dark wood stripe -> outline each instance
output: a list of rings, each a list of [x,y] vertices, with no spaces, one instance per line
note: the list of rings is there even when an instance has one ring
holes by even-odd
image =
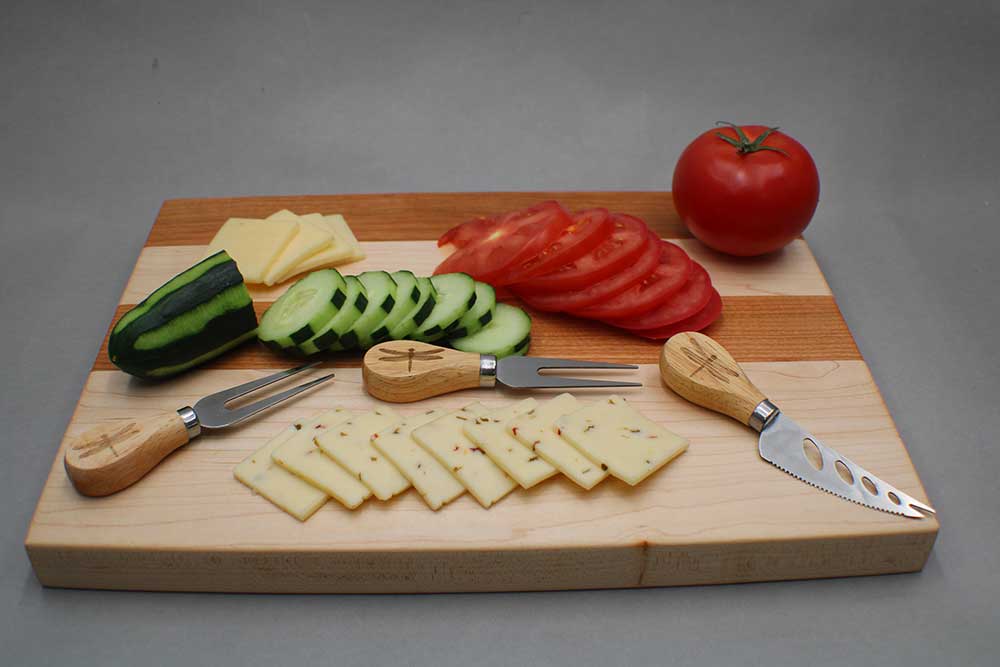
[[[360,241],[434,240],[452,226],[478,215],[501,213],[526,207],[547,199],[555,199],[574,210],[591,207],[604,207],[613,211],[624,212],[643,218],[654,231],[667,238],[689,238],[690,234],[677,215],[670,192],[528,192],[317,195],[167,200],[163,205],[147,241],[146,246],[207,245],[222,224],[230,217],[260,218],[285,208],[301,214],[314,212],[343,214]]]
[[[861,356],[832,296],[724,296],[723,316],[705,331],[728,349],[738,361],[860,360]],[[657,363],[661,345],[626,333],[603,324],[562,315],[535,312],[528,309],[533,319],[531,355],[600,360],[623,363]],[[295,360],[273,353],[253,341],[199,368],[206,369],[261,369],[287,367]],[[361,353],[328,354],[330,365],[345,367],[360,366]],[[114,368],[107,356],[106,335],[93,370],[110,370]],[[256,303],[255,308],[259,317],[270,303]],[[116,314],[115,321],[132,306],[122,304]]]

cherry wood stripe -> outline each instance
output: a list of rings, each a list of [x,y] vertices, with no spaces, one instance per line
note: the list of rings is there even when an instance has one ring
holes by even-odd
[[[833,298],[828,296],[783,296],[767,297],[734,296],[724,298],[723,317],[704,331],[725,346],[740,362],[767,361],[859,360],[861,356]],[[562,315],[529,310],[533,319],[531,355],[608,361],[622,363],[657,363],[661,344],[643,339],[603,324]],[[199,368],[206,369],[261,369],[287,367],[294,360],[273,353],[256,343],[249,343]],[[332,366],[359,367],[361,354],[355,352],[328,355]],[[115,368],[107,358],[107,334],[92,370],[109,370]],[[255,307],[259,317],[271,304],[267,302],[256,302]],[[133,305],[120,305],[116,313],[116,320]]]
[[[220,226],[230,217],[260,218],[285,208],[300,214],[315,212],[343,214],[360,241],[422,240],[435,239],[452,226],[478,215],[503,213],[554,198],[573,210],[591,207],[602,207],[640,217],[663,238],[690,238],[690,234],[677,215],[670,192],[637,191],[633,192],[528,192],[311,195],[199,199],[177,199],[164,202],[145,246],[203,245],[209,243]]]

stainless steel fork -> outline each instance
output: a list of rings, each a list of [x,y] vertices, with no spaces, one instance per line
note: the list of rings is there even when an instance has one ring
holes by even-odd
[[[67,445],[64,460],[65,469],[75,488],[82,494],[90,496],[110,495],[127,487],[139,480],[168,455],[200,434],[205,429],[220,429],[240,423],[263,411],[333,378],[332,373],[249,404],[234,408],[227,407],[230,403],[255,391],[317,366],[321,362],[316,362],[280,372],[205,396],[192,406],[185,406],[175,411],[149,417],[120,420],[101,424],[72,439]]]

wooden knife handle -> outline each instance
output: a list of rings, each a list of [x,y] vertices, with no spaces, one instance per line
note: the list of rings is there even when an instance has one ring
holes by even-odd
[[[464,389],[492,385],[491,379],[480,375],[480,354],[463,352],[416,341],[400,340],[377,344],[367,352],[363,360],[362,372],[367,392],[374,397],[388,402],[401,403],[411,402]]]
[[[190,441],[189,433],[179,412],[171,412],[140,419],[113,421],[96,426],[70,441],[67,447],[64,460],[66,472],[79,493],[89,496],[106,496],[117,492],[138,481],[169,454]]]
[[[750,419],[756,407],[766,399],[765,395],[752,384],[741,367],[721,345],[706,335],[695,332],[684,332],[675,335],[666,342],[661,352],[659,364],[662,377],[670,388],[688,401],[729,416],[746,425],[751,425]]]

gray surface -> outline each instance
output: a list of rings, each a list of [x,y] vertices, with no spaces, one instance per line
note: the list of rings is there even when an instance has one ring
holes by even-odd
[[[996,3],[765,3],[668,7],[663,3],[352,3],[336,10],[320,2],[274,10],[268,5],[6,2],[0,18],[0,150],[0,281],[3,364],[1,412],[7,458],[0,467],[0,639],[7,664],[287,664],[300,657],[349,664],[640,664],[995,665],[998,617],[997,377],[997,249],[1000,23]],[[44,591],[32,574],[21,544],[34,503],[116,302],[161,200],[179,196],[503,189],[668,189],[674,161],[686,142],[716,119],[780,124],[810,148],[821,171],[823,198],[808,236],[944,522],[938,543],[923,574],[862,579],[662,590],[394,597],[280,597]]]

